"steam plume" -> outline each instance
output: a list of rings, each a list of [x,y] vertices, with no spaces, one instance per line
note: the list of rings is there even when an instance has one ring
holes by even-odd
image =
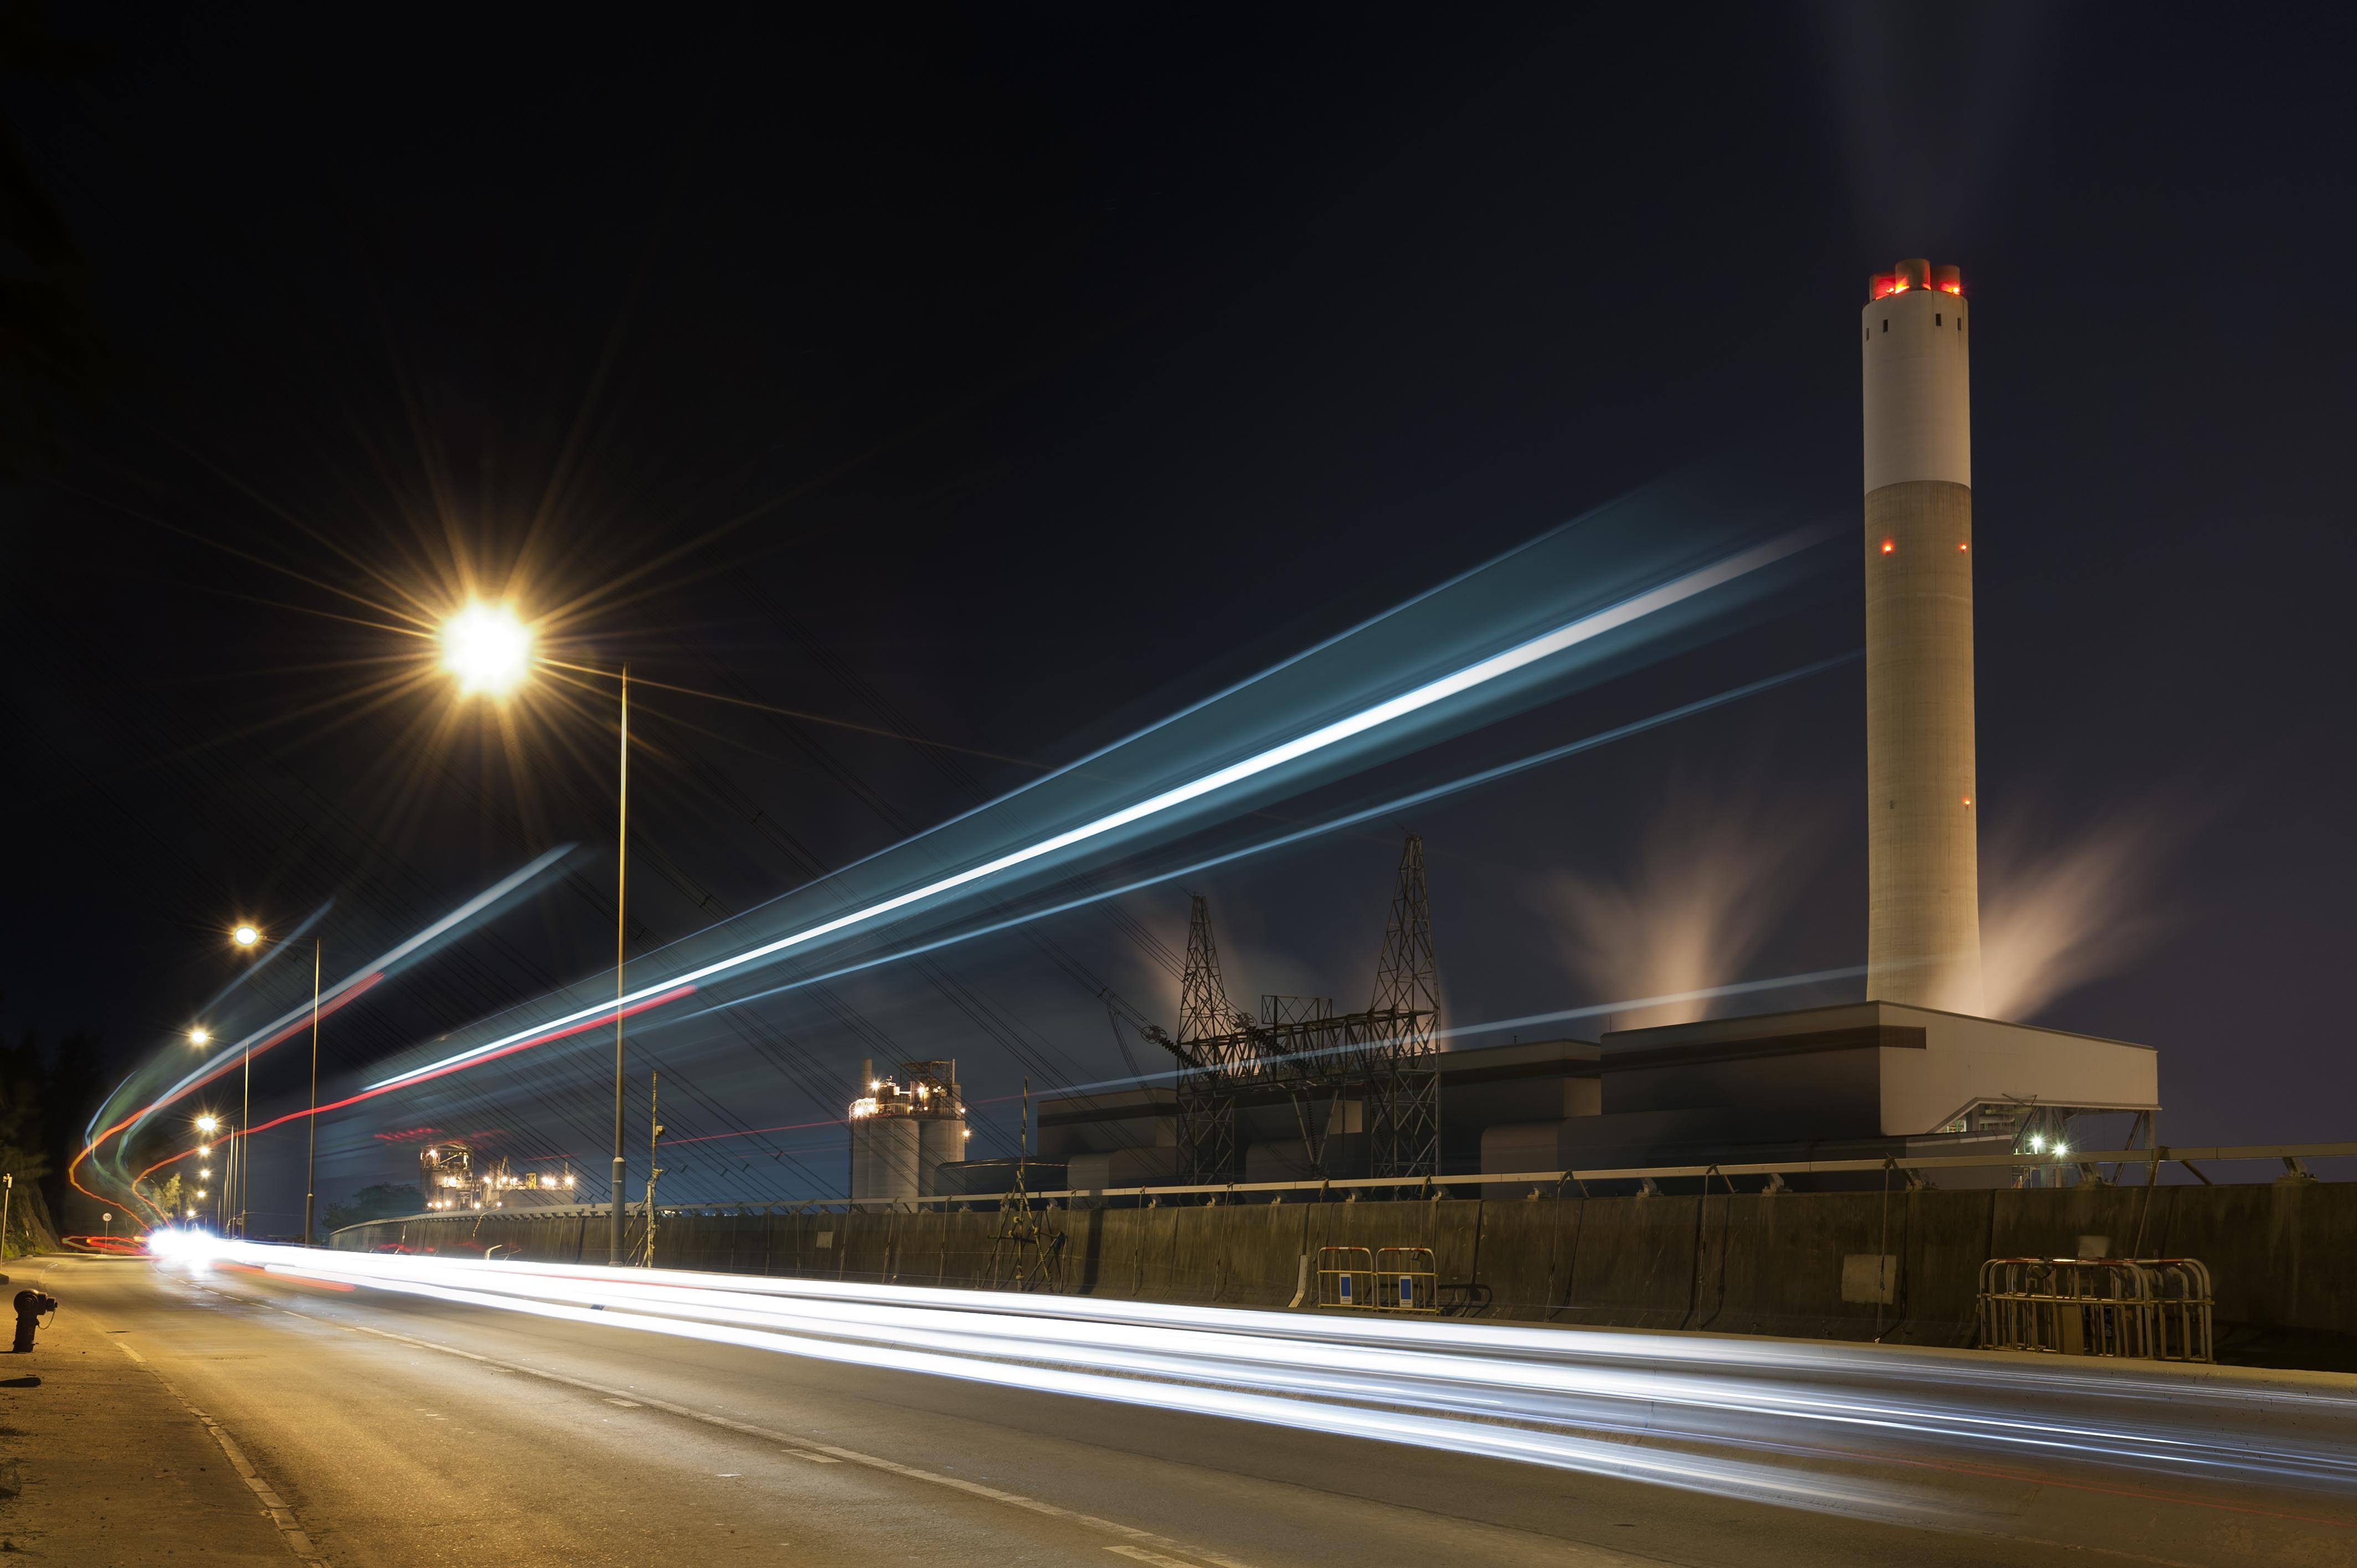
[[[2117,815],[2072,841],[2038,839],[2018,828],[1982,845],[1982,933],[1985,1009],[1990,1017],[2024,1022],[2081,985],[2124,970],[2154,945],[2170,925],[2157,898],[2161,871],[2180,833],[2183,818],[2149,807]]]
[[[1558,880],[1555,902],[1569,918],[1572,970],[1597,993],[1606,996],[1657,996],[1700,991],[1740,980],[1767,940],[1808,868],[1820,859],[1833,823],[1828,810],[1792,795],[1741,789],[1735,805],[1688,782],[1675,783],[1639,843],[1636,865],[1628,882],[1573,875]],[[1616,1026],[1667,1025],[1706,1016],[1712,1001],[1698,998],[1641,1009],[1614,1017]]]

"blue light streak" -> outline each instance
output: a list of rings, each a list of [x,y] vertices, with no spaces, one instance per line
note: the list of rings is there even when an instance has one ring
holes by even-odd
[[[1151,796],[977,864],[624,993],[531,1026],[367,1085],[371,1092],[428,1077],[550,1030],[604,1016],[666,991],[705,981],[917,907],[1200,800],[1231,791],[1287,766],[1380,731],[1674,607],[1684,604],[1802,553],[1828,536],[1823,527],[1795,531],[1697,568],[1450,672]]]

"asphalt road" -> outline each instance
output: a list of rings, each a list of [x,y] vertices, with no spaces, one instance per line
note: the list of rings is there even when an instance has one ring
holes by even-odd
[[[1840,1437],[1780,1441],[1777,1416],[1749,1411],[1724,1434],[1728,1448],[1896,1500],[1893,1508],[1795,1507],[1498,1458],[825,1359],[213,1264],[78,1259],[47,1273],[69,1309],[133,1349],[232,1438],[324,1561],[336,1564],[681,1564],[716,1559],[804,1563],[959,1563],[1266,1568],[1346,1563],[1861,1565],[2124,1562],[2316,1564],[2357,1562],[2357,1492],[2339,1472],[2267,1475],[2277,1436],[2299,1453],[2345,1452],[2357,1430],[2357,1380],[2195,1372],[2177,1383],[2075,1375],[2040,1397],[2005,1395],[2041,1422],[2068,1408],[2080,1424],[2182,1445],[2190,1430],[2266,1459],[2255,1468],[2204,1459],[2157,1472],[2148,1455],[2088,1455],[2082,1438],[2040,1453],[1892,1424]],[[1960,1387],[1980,1373],[1973,1359],[1893,1355],[1894,1381],[1921,1380],[1925,1365]]]

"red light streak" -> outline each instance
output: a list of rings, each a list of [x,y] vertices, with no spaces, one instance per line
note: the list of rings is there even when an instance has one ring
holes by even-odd
[[[296,1111],[252,1127],[223,1135],[215,1142],[221,1144],[269,1130],[307,1116],[339,1110],[361,1101],[509,1056],[543,1043],[604,1027],[613,1022],[615,1015],[609,1012],[602,1015],[518,1041],[498,1051],[449,1065],[436,1070],[371,1090],[367,1090],[340,1101],[318,1106],[316,1112],[309,1109]],[[695,992],[695,985],[685,984],[645,999],[620,1012],[627,1017],[662,1005]],[[138,1112],[102,1133],[74,1161],[76,1165],[102,1143],[147,1112]],[[135,1184],[145,1179],[157,1170],[193,1155],[197,1151],[187,1150],[151,1165],[133,1178]],[[73,1186],[101,1202],[113,1201],[90,1191],[74,1179]],[[156,1205],[141,1197],[141,1201],[152,1208]],[[347,996],[359,990],[357,986]],[[371,981],[382,976],[371,976]],[[167,1102],[160,1100],[156,1105]]]
[[[257,1055],[313,1026],[311,1015],[307,1012],[276,1034],[252,1046],[224,1054],[210,1071],[158,1099],[102,1131],[69,1163],[69,1184],[100,1203],[118,1201],[91,1191],[78,1180],[77,1168],[104,1142],[155,1112],[175,1102],[236,1069],[252,1055]],[[320,1006],[318,1016],[325,1018],[385,978],[382,971],[360,978]],[[155,1209],[159,1218],[172,1218],[134,1190],[133,1199]]]

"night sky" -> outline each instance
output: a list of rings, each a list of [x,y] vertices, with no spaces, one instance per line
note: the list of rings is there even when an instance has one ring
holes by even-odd
[[[326,1085],[611,964],[612,719],[598,691],[553,687],[524,745],[409,671],[430,652],[387,608],[452,606],[472,587],[564,614],[568,656],[815,718],[649,689],[632,783],[633,949],[676,940],[900,839],[1590,507],[1737,456],[1779,477],[1775,501],[1853,523],[1858,509],[1857,312],[1867,274],[1910,255],[1960,264],[1974,307],[1975,553],[1985,914],[2058,959],[2018,1016],[2159,1047],[2169,1143],[2344,1138],[2357,1079],[2339,1007],[2357,929],[2350,910],[2351,350],[2330,308],[2356,245],[2343,23],[2307,12],[1835,5],[1729,8],[1050,7],[673,10],[61,7],[48,52],[10,51],[7,125],[75,244],[106,361],[1,489],[11,927],[0,955],[0,1027],[96,1031],[105,1088],[161,1050],[238,974],[226,924],[318,922],[331,957],[357,962],[556,843],[579,843],[563,879],[340,1015],[325,1033]],[[1449,1016],[1475,1021],[1648,993],[1647,934],[1717,908],[1696,985],[1856,964],[1864,957],[1863,680],[1857,663],[1416,815],[1207,876],[1235,995],[1308,991],[1364,1005],[1402,826],[1426,837]],[[987,1152],[1011,1151],[1016,1090],[1124,1071],[1091,984],[1011,940],[776,1009],[740,1034],[651,1035],[687,1195],[821,1193],[841,1181],[842,1141],[836,1117],[862,1057],[959,1056]],[[322,1127],[322,1196],[416,1171],[402,1132],[495,1133],[514,1158],[603,1159],[599,1047],[532,1053],[459,1095],[369,1101]],[[1859,646],[1857,584],[1841,575],[1770,618],[1455,746],[1469,767]],[[1058,949],[1150,1013],[1172,1012],[1187,897],[1170,886],[1056,927]],[[221,1006],[225,1027],[308,994],[285,960]],[[296,1122],[258,1155],[257,1193],[300,1192]],[[302,1103],[293,1049],[256,1065],[258,1104]]]

